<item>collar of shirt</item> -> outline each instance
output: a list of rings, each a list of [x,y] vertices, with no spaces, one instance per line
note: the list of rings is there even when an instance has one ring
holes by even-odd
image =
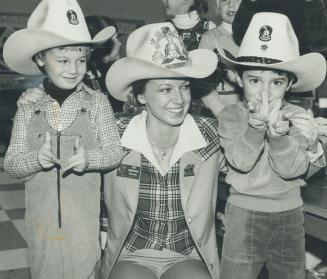
[[[156,159],[147,136],[146,125],[147,112],[143,111],[142,113],[133,117],[128,125],[125,130],[121,138],[121,145],[129,149],[134,150],[143,154],[159,171],[163,175],[165,175],[158,162]],[[187,114],[182,125],[180,127],[179,137],[174,149],[169,166],[169,170],[182,156],[182,155],[190,151],[196,150],[207,146],[207,143],[191,115]],[[192,134],[192,137],[188,136]]]
[[[228,23],[224,21],[223,20],[222,25],[227,32],[232,35],[233,31],[232,30],[232,24]]]
[[[84,99],[86,89],[83,84],[79,84],[76,89],[76,91],[70,94],[61,106],[60,106],[58,102],[48,94],[44,97],[42,101],[38,105],[41,110],[45,110],[49,112],[47,116],[47,120],[50,126],[56,130],[61,131],[67,128],[74,120],[76,116],[77,111],[83,107],[87,108],[88,106],[87,102]],[[92,92],[87,91],[87,92],[92,94]],[[45,89],[42,86],[41,89]]]
[[[186,14],[176,15],[172,20],[173,22],[178,28],[185,29],[191,28],[195,26],[200,20],[200,19],[199,15],[197,11],[193,11],[191,12]]]

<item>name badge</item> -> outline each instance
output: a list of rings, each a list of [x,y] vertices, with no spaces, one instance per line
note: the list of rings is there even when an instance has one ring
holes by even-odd
[[[117,176],[122,177],[124,177],[134,179],[139,179],[140,175],[140,167],[125,164],[121,164],[117,169]]]
[[[184,170],[184,177],[192,176],[196,175],[194,173],[194,166],[195,168],[194,164],[190,164],[186,165],[186,166]]]

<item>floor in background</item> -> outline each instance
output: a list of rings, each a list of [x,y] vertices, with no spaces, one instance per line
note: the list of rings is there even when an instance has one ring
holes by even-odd
[[[24,184],[17,180],[11,178],[4,173],[2,166],[2,158],[0,158],[0,279],[30,279],[30,274],[26,254],[27,245],[24,236],[24,215],[25,211],[24,200]]]

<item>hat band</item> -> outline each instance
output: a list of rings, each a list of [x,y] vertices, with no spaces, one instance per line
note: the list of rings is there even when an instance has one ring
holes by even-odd
[[[237,57],[236,60],[238,62],[247,62],[251,63],[268,64],[273,64],[282,62],[281,60],[270,58],[263,57],[251,56],[239,56],[241,57]]]

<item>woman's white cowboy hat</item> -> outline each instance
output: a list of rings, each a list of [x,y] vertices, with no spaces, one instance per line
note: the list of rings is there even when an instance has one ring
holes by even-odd
[[[221,57],[227,66],[234,67],[240,66],[264,68],[275,70],[279,70],[292,73],[296,76],[297,80],[291,87],[291,92],[303,92],[312,90],[318,87],[324,81],[326,74],[326,60],[320,53],[309,53],[300,57],[298,40],[291,24],[287,16],[277,13],[262,12],[254,15],[244,36],[236,59],[228,57],[228,53],[218,47]]]
[[[134,31],[129,35],[126,46],[127,57],[121,59],[115,62],[110,68],[106,76],[106,85],[111,95],[117,99],[122,101],[126,101],[128,95],[131,91],[131,84],[138,80],[160,78],[203,78],[209,76],[216,68],[218,61],[216,54],[213,51],[205,49],[198,49],[188,52],[187,51],[182,40],[173,25],[167,21],[163,23],[156,23],[143,26]]]
[[[33,61],[33,56],[40,51],[56,47],[71,45],[91,45],[102,44],[112,36],[115,32],[115,28],[111,26],[106,28],[101,31],[92,39],[88,30],[82,10],[76,0],[42,0],[35,9],[29,18],[27,28],[14,32],[6,41],[3,48],[3,56],[6,63],[11,69],[17,72],[28,75],[36,75],[41,73],[37,66]]]

